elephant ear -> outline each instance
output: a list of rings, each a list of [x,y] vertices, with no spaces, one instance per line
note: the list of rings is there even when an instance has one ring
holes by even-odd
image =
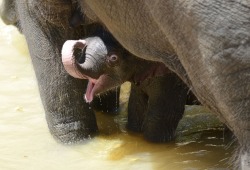
[[[13,0],[3,0],[1,5],[0,8],[0,14],[1,18],[6,25],[17,25],[18,19],[17,20],[17,15],[15,7],[15,1]]]

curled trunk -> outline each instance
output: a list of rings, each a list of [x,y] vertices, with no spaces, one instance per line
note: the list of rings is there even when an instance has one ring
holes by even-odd
[[[102,40],[98,37],[93,37],[83,40],[69,40],[64,43],[62,50],[62,60],[65,68],[68,73],[72,76],[76,78],[83,79],[91,78],[96,79],[100,76],[102,72],[103,66],[105,63],[105,59],[107,55],[107,50],[105,45]],[[77,49],[81,49],[79,53],[77,53]]]

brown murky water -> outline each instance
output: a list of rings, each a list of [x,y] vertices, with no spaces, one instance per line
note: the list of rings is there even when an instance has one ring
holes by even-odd
[[[79,169],[90,170],[97,169],[108,170],[112,169],[127,170],[191,170],[208,169],[206,170],[230,169],[226,163],[230,157],[233,148],[224,137],[223,125],[208,111],[200,106],[187,106],[185,116],[178,127],[177,136],[177,140],[166,144],[154,144],[146,142],[140,134],[130,133],[125,129],[126,119],[126,104],[129,88],[129,84],[123,85],[123,93],[121,97],[121,110],[119,115],[115,116],[108,115],[104,113],[96,113],[100,130],[100,135],[90,140],[83,144],[75,146],[65,146],[55,142],[49,133],[47,126],[43,109],[41,105],[34,75],[24,38],[18,33],[14,27],[6,27],[1,21],[0,26],[0,133],[0,170],[68,170]]]

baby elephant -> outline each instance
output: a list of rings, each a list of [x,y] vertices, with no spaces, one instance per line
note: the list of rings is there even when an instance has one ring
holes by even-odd
[[[76,78],[89,80],[85,96],[85,99],[88,103],[92,101],[95,95],[101,93],[118,86],[127,81],[131,82],[132,86],[128,107],[128,129],[139,132],[143,132],[145,138],[150,141],[157,142],[163,142],[173,139],[177,125],[183,114],[187,95],[187,88],[177,76],[165,67],[163,63],[144,60],[137,57],[131,54],[127,51],[117,42],[112,38],[103,36],[105,37],[92,37],[81,40],[69,40],[64,43],[62,50],[62,58],[65,69],[70,75]]]

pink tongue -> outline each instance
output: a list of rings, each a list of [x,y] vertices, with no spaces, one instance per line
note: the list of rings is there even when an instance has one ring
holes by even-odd
[[[90,81],[88,83],[86,92],[85,97],[85,101],[88,103],[92,102],[94,96],[93,91],[93,89],[95,85],[96,84]]]

